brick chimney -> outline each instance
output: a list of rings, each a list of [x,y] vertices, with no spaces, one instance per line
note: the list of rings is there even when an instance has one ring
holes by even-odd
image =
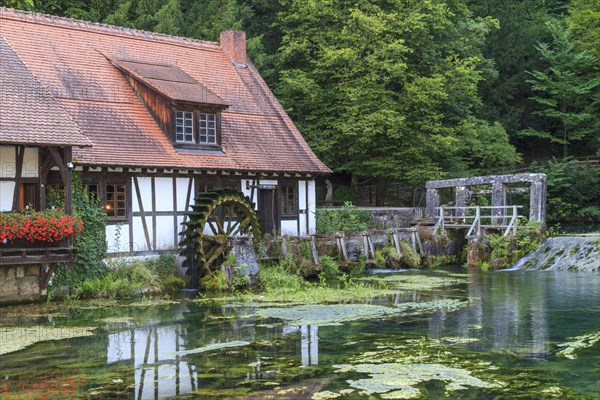
[[[220,46],[223,50],[230,58],[235,65],[247,65],[246,48],[246,32],[237,30],[235,31],[229,30],[231,31],[225,31],[220,33]]]

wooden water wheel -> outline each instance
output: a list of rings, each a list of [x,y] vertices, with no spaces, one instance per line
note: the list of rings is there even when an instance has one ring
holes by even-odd
[[[260,238],[260,231],[259,220],[248,197],[235,190],[224,189],[201,193],[195,200],[185,232],[185,239],[184,243],[187,249],[185,253],[189,266],[195,266],[203,272],[210,270],[231,250],[231,240],[234,236],[244,234],[252,234],[255,246]]]

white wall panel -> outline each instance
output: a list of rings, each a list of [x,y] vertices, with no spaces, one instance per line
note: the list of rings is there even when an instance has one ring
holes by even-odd
[[[157,224],[156,222],[157,230],[157,236],[156,241],[157,239],[156,247],[157,245],[157,250],[171,250],[175,248],[174,238],[173,234],[174,228],[174,220],[172,216],[156,216]]]
[[[38,178],[38,148],[30,148],[26,147],[24,155],[24,163],[22,172],[21,176],[29,178]]]
[[[151,212],[152,208],[151,187],[151,177],[138,177],[138,183],[143,207],[145,212]],[[140,207],[138,203],[137,196],[135,192],[135,186],[132,182],[132,204],[133,212],[140,212]]]
[[[144,230],[142,222],[142,217],[133,217],[133,233],[134,251],[148,251],[152,250],[147,246],[147,244],[145,237]],[[145,218],[149,237],[152,245],[153,231],[152,222],[152,218],[147,216]]]
[[[316,233],[316,218],[315,214],[316,210],[316,200],[315,181],[308,181],[308,200],[309,198],[308,207],[308,211],[307,215],[309,220],[309,234],[313,234]]]
[[[297,236],[298,234],[297,224],[297,220],[282,220],[281,223],[281,233],[282,235],[286,235]]]
[[[190,178],[176,178],[177,202],[177,206],[176,211],[189,211],[185,209],[189,180]],[[194,189],[192,185],[192,192],[190,196],[190,203],[194,204],[193,203],[194,197]]]
[[[12,206],[14,193],[15,183],[13,182],[0,182],[0,212],[8,211],[12,211]]]
[[[116,225],[106,225],[106,235],[107,249],[108,253],[129,252],[129,224],[120,224]]]
[[[308,213],[306,211],[307,206],[306,197],[306,181],[298,181],[298,189],[299,211],[305,210],[303,213],[299,214],[300,224],[300,229],[299,236],[307,236],[306,225],[306,218],[308,217]]]
[[[0,146],[0,177],[5,178],[15,178],[16,172],[15,147],[11,146]]]
[[[156,208],[156,211],[174,211],[173,196],[173,179],[169,177],[156,177],[155,180]],[[144,210],[151,210],[151,196],[149,199],[150,208]],[[144,207],[146,202],[144,197]]]

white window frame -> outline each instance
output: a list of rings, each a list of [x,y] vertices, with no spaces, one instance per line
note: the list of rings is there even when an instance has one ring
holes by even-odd
[[[218,144],[217,118],[217,114],[205,113],[198,113],[198,136],[199,144],[216,145]]]
[[[193,112],[189,111],[176,111],[175,116],[175,131],[176,143],[181,143],[192,144],[196,143],[194,139],[194,134],[193,121],[194,119]]]

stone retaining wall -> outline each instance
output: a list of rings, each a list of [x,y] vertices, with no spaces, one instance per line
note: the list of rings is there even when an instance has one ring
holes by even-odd
[[[40,290],[40,284],[42,273],[42,266],[37,263],[32,265],[0,266],[0,304],[36,301],[44,300],[46,296],[46,290]]]

